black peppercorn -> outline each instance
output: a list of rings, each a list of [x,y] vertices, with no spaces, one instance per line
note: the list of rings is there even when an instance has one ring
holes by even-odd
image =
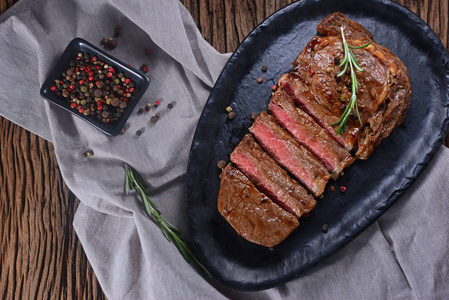
[[[328,230],[328,226],[329,225],[325,224],[323,225],[322,226],[322,230],[325,234]]]
[[[227,163],[225,162],[227,161],[221,160],[217,163],[217,167],[221,169],[225,167],[226,167]]]

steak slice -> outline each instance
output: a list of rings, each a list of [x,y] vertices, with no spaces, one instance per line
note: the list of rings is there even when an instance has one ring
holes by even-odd
[[[297,182],[288,175],[286,171],[281,168],[256,142],[252,134],[247,134],[231,154],[231,160],[249,179],[255,186],[259,190],[284,209],[298,218],[302,215],[311,211],[316,206],[316,200]]]
[[[342,170],[353,162],[353,159],[349,152],[338,143],[329,133],[321,127],[308,115],[303,111],[295,106],[294,102],[282,88],[274,92],[268,107],[271,114],[275,117],[276,121],[294,137],[298,143],[309,149],[326,167],[331,173],[333,179],[337,179]]]
[[[355,158],[365,159],[370,155],[377,144],[391,133],[393,129],[403,122],[411,100],[411,91],[410,78],[406,67],[401,60],[388,49],[372,40],[371,33],[365,29],[360,24],[348,19],[343,13],[334,13],[326,18],[316,27],[320,36],[314,36],[293,63],[293,71],[281,77],[278,84],[294,99],[297,104],[324,128],[330,132],[334,138],[348,150],[356,150]],[[363,126],[358,122],[356,114],[352,113],[346,126],[344,133],[336,135],[337,126],[329,126],[340,118],[351,97],[350,84],[351,80],[349,72],[337,78],[336,74],[340,72],[339,62],[343,59],[344,55],[340,28],[344,29],[346,40],[349,45],[354,47],[361,46],[372,41],[371,45],[358,49],[351,49],[364,72],[355,71],[360,86],[357,95],[357,103]]]
[[[297,143],[293,137],[283,129],[279,125],[272,116],[268,115],[264,110],[257,117],[249,130],[255,137],[261,146],[284,168],[288,171],[304,185],[315,197],[319,197],[324,191],[327,182],[330,176],[323,164],[306,148]]]
[[[297,218],[280,207],[263,194],[259,192],[243,173],[237,169],[228,165],[222,170],[220,188],[218,198],[218,209],[222,215],[237,232],[239,234],[249,241],[267,247],[274,247],[283,241],[293,230],[299,226]]]

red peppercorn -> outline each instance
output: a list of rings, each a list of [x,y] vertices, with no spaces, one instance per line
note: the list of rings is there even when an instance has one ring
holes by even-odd
[[[71,108],[76,108],[77,104],[76,103],[72,103],[71,106]]]
[[[93,81],[94,77],[93,76],[89,76],[88,79],[89,83],[91,81]]]
[[[132,67],[132,64],[129,64],[130,67]]]
[[[147,66],[146,65],[143,69],[143,70],[146,74],[149,70],[149,67]]]
[[[274,84],[272,87],[272,90],[276,90],[277,88],[276,84],[275,86]]]
[[[51,90],[54,91],[58,90],[57,89],[55,86],[51,86]]]
[[[100,70],[100,66],[97,65],[96,68],[96,70]]]
[[[129,92],[133,93],[134,92],[134,88],[130,88],[129,91]]]
[[[155,105],[157,106],[160,105],[160,101],[155,101]]]
[[[129,100],[127,98],[123,98],[123,101],[126,102]]]
[[[125,83],[128,84],[132,81],[129,79],[125,79]]]
[[[331,191],[335,191],[335,190],[334,186],[331,186],[330,190],[331,188]]]
[[[148,55],[151,53],[151,49],[150,48],[146,48],[145,50],[145,54]]]
[[[113,76],[114,75],[110,72],[107,72],[106,76],[109,78]]]
[[[73,84],[72,84],[68,87],[72,90],[75,89],[75,85]]]
[[[77,60],[81,60],[81,57],[76,57]]]
[[[310,76],[312,76],[316,73],[315,72],[314,70],[310,70],[309,75]]]
[[[97,57],[95,56],[93,56],[91,60],[92,62],[96,62],[97,61]]]
[[[98,105],[97,108],[99,110],[103,110],[103,106],[102,105]]]
[[[345,186],[341,186],[340,190],[341,188],[341,192],[345,192],[347,188]]]
[[[124,91],[125,93],[129,93],[129,89],[127,87]]]
[[[67,90],[69,93],[72,92],[72,89],[68,88],[67,89]]]
[[[263,83],[263,78],[261,77],[260,76],[257,80],[258,83]]]
[[[78,110],[80,113],[84,113],[84,109],[83,108],[79,108]]]
[[[78,67],[75,69],[75,73],[78,72],[79,72],[79,68]]]
[[[115,71],[111,66],[108,70],[109,72],[114,73],[115,73]]]
[[[80,85],[84,84],[84,80],[79,80],[79,84],[82,84]]]

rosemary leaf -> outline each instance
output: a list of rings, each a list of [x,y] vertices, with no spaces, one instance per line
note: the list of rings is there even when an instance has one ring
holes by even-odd
[[[156,224],[162,232],[166,239],[170,242],[174,241],[174,243],[180,253],[189,264],[193,260],[198,267],[209,277],[212,277],[210,273],[198,259],[192,247],[182,238],[180,230],[161,216],[161,213],[156,205],[149,198],[147,189],[138,181],[134,172],[129,165],[125,164],[125,190],[127,194],[134,188],[137,189],[147,214]]]
[[[352,111],[355,110],[358,119],[361,125],[363,125],[358,108],[357,101],[357,92],[361,84],[357,80],[355,70],[362,72],[363,70],[360,66],[352,50],[350,49],[358,49],[363,48],[368,46],[372,41],[369,42],[364,45],[360,46],[353,47],[348,45],[345,38],[344,32],[341,26],[341,32],[343,43],[344,57],[342,61],[339,66],[344,68],[337,74],[337,78],[343,76],[349,69],[351,74],[352,94],[349,102],[347,106],[342,115],[337,122],[330,124],[330,126],[339,125],[336,132],[338,134],[344,132],[346,124]]]

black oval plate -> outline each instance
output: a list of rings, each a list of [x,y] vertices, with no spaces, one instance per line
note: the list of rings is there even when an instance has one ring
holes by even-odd
[[[268,288],[287,281],[339,249],[372,223],[396,200],[421,172],[437,151],[448,131],[449,56],[439,39],[431,29],[412,12],[392,2],[376,0],[358,1],[304,0],[290,5],[271,16],[258,26],[244,41],[235,52],[223,70],[206,104],[195,133],[188,164],[186,199],[191,238],[201,260],[214,276],[230,287],[241,290],[256,290]],[[337,11],[343,12],[372,32],[376,41],[389,48],[404,61],[410,72],[413,96],[410,109],[403,124],[378,146],[368,160],[355,162],[338,181],[329,183],[324,195],[308,218],[300,218],[301,225],[283,242],[272,250],[248,242],[236,233],[217,210],[220,170],[216,167],[219,160],[228,160],[231,152],[252,125],[251,113],[266,110],[271,94],[271,88],[281,75],[291,70],[291,63],[316,32],[316,25],[328,15]],[[227,120],[226,106],[231,106],[236,114],[235,119]],[[323,233],[321,229],[323,224],[328,224],[328,233]],[[262,65],[269,66],[266,74],[261,71]],[[257,83],[258,76],[265,78],[262,84]],[[338,189],[343,185],[348,189],[343,193]]]

